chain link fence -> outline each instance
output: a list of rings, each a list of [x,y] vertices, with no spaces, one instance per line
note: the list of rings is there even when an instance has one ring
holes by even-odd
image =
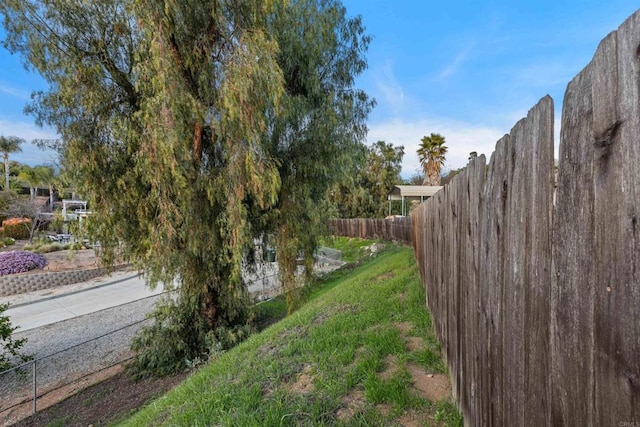
[[[31,410],[34,414],[38,408],[38,401],[57,391],[66,390],[71,392],[97,381],[89,378],[116,366],[132,358],[132,354],[129,347],[132,338],[143,325],[154,320],[145,318],[60,351],[29,361],[9,370],[0,373],[0,414],[5,424],[18,417],[25,415],[26,410]]]

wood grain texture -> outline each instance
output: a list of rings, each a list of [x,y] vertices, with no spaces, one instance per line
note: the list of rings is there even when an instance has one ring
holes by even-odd
[[[594,96],[593,124],[595,143],[593,167],[595,214],[594,229],[596,273],[594,284],[594,416],[593,425],[617,424],[630,421],[640,421],[640,271],[640,238],[637,222],[640,212],[640,82],[640,14],[636,13],[601,44],[593,62],[594,78],[592,89]]]

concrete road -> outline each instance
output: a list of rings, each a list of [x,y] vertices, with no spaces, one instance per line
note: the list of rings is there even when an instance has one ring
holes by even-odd
[[[143,277],[135,273],[129,272],[127,276],[116,278],[112,281],[90,285],[66,292],[58,289],[57,294],[47,295],[39,291],[23,302],[18,299],[15,303],[9,299],[11,305],[5,313],[10,319],[13,326],[18,326],[21,332],[84,315],[163,293],[164,289],[162,285],[157,286],[154,290],[148,288]]]
[[[13,326],[18,326],[20,332],[26,331],[103,310],[163,293],[166,289],[160,284],[153,290],[148,288],[143,277],[139,273],[123,271],[82,283],[6,297],[0,297],[0,303],[10,302],[9,308],[5,313],[10,319]],[[278,267],[276,263],[269,263],[258,266],[253,272],[244,272],[250,294],[258,301],[273,297],[279,294]],[[316,266],[316,273],[324,273],[334,270],[344,263],[319,256]]]

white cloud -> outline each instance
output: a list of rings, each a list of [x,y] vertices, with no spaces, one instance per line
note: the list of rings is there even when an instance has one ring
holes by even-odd
[[[16,136],[29,141],[36,139],[54,139],[59,137],[53,130],[44,128],[45,129],[37,127],[34,123],[30,123],[26,121],[10,121],[0,118],[0,135],[10,136]]]
[[[472,42],[462,51],[448,64],[441,70],[437,77],[437,80],[442,80],[447,78],[456,72],[461,64],[466,60],[472,50],[475,46],[475,43]]]
[[[0,135],[7,136],[16,136],[25,140],[27,142],[21,145],[22,151],[10,155],[10,159],[23,163],[31,165],[52,163],[56,160],[57,153],[51,150],[42,150],[30,143],[35,139],[56,139],[60,137],[51,129],[44,129],[38,128],[35,124],[24,121],[15,121],[11,122],[5,119],[0,119]]]
[[[370,144],[382,139],[397,146],[402,144],[405,149],[401,175],[408,178],[421,168],[416,151],[419,146],[422,137],[431,133],[439,133],[445,137],[448,150],[446,158],[445,169],[455,169],[465,166],[468,161],[469,153],[475,151],[479,154],[485,154],[488,158],[493,151],[496,143],[510,129],[500,129],[448,119],[422,119],[414,121],[409,121],[401,119],[394,119],[389,121],[377,123],[370,123],[369,127],[368,140]]]
[[[0,93],[6,94],[24,101],[30,100],[31,93],[28,91],[0,82]]]
[[[388,60],[383,66],[376,69],[373,74],[375,87],[375,96],[379,105],[383,106],[386,110],[391,111],[395,114],[399,114],[404,110],[405,104],[405,95],[402,87],[395,77],[391,61]]]

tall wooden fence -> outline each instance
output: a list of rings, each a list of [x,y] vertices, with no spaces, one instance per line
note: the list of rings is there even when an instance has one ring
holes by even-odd
[[[414,246],[434,322],[446,356],[455,393],[468,425],[495,425],[640,426],[640,206],[640,12],[636,13],[601,43],[591,63],[569,83],[564,99],[556,194],[554,204],[553,103],[550,97],[543,98],[497,145],[488,165],[483,155],[474,160],[450,184],[413,212]]]
[[[408,244],[412,244],[412,226],[411,217],[397,217],[388,219],[366,219],[362,218],[354,219],[333,219],[328,222],[329,231],[334,235],[339,236],[356,237],[364,239],[379,239]]]

